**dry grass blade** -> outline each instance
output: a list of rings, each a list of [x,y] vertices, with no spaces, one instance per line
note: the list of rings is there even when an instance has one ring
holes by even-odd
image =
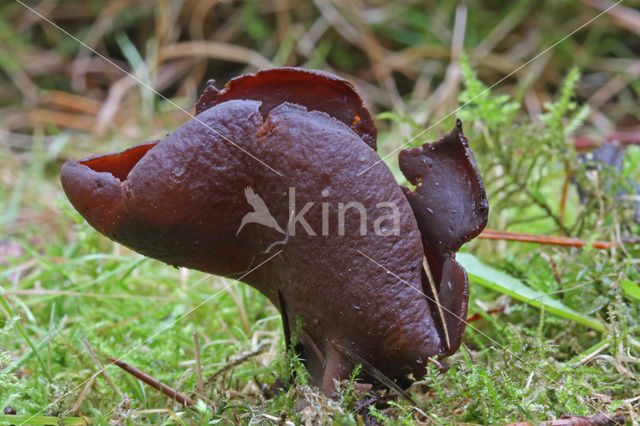
[[[106,371],[106,370],[96,355],[92,347],[86,338],[83,338],[79,340],[84,345],[90,356],[99,369],[99,373],[104,377],[108,384],[116,395],[122,396],[122,392],[116,386],[112,381]]]
[[[183,420],[178,416],[176,412],[170,409],[166,408],[162,408],[160,409],[150,409],[135,411],[136,416],[137,415],[141,415],[159,413],[163,413],[167,414],[173,418],[176,422],[176,424],[185,424]]]
[[[118,108],[124,97],[132,88],[136,86],[137,81],[133,76],[125,75],[110,87],[107,97],[100,111],[97,115],[97,121],[95,125],[95,133],[99,136],[104,134],[109,124],[118,112]]]
[[[530,425],[559,426],[602,426],[621,425],[625,424],[625,415],[621,413],[598,413],[590,416],[577,416],[565,415],[560,419],[543,421],[541,422],[520,422],[507,424],[507,426],[526,426]]]
[[[238,311],[239,316],[242,324],[243,332],[247,335],[249,335],[251,331],[251,325],[250,325],[246,310],[244,305],[234,290],[227,286],[225,286],[224,289],[229,295],[232,299]],[[224,285],[224,280],[221,279],[221,281]]]
[[[136,368],[122,361],[112,358],[108,358],[110,362],[114,363],[119,367],[150,386],[160,391],[167,396],[185,406],[191,406],[196,404],[195,401],[156,379]]]
[[[335,348],[346,356],[353,364],[361,364],[363,371],[382,384],[395,391],[399,395],[414,405],[417,405],[410,395],[397,384],[359,355],[334,341],[332,343]]]
[[[42,101],[63,109],[93,115],[97,115],[101,108],[101,102],[82,96],[56,90],[46,92],[42,97]]]
[[[445,342],[447,346],[447,350],[451,348],[450,338],[446,321],[439,298],[432,273],[426,257],[423,257],[423,266],[427,276],[429,283],[431,291],[433,295],[434,302],[437,308],[442,324],[443,333],[445,337]]]
[[[269,420],[276,423],[276,424],[281,425],[293,426],[296,424],[293,422],[288,420],[284,420],[281,418],[271,415],[263,413],[262,412],[262,416],[268,420]]]
[[[81,392],[78,398],[74,404],[71,410],[72,415],[77,413],[77,412],[91,389],[96,377],[102,372],[98,371],[91,377]]]
[[[273,66],[270,61],[255,51],[241,46],[218,42],[206,41],[191,41],[175,43],[161,48],[159,52],[159,61],[161,62],[178,58],[184,58],[205,57],[248,64],[258,68],[269,68]]]
[[[167,300],[158,303],[143,311],[135,315],[117,323],[113,324],[106,325],[96,329],[96,332],[100,333],[109,330],[123,326],[135,321],[140,318],[141,318],[150,313],[163,306],[167,305],[171,301]]]
[[[45,124],[53,124],[60,128],[68,128],[85,131],[90,131],[95,126],[96,122],[95,118],[91,116],[82,115],[52,110],[38,108],[31,110],[28,114],[29,119],[33,122]]]
[[[640,12],[634,9],[625,6],[621,4],[617,5],[614,9],[610,7],[615,3],[609,0],[608,0],[581,0],[586,4],[598,9],[605,11],[614,18],[614,22],[617,22],[621,27],[634,32],[640,35]]]
[[[168,302],[171,299],[160,296],[148,296],[124,294],[108,294],[102,293],[82,292],[62,290],[36,289],[27,289],[23,290],[12,290],[2,293],[7,296],[41,296],[45,295],[50,296],[88,297],[89,298],[112,299],[126,299],[149,300],[164,300]]]
[[[202,378],[201,364],[200,355],[200,348],[198,334],[196,331],[193,335],[194,341],[195,361],[196,369],[195,367],[196,373],[196,391],[199,395],[204,393],[204,386]]]

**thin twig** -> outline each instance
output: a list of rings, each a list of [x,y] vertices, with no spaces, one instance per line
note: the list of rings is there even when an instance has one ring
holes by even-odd
[[[122,369],[126,371],[143,382],[165,394],[167,396],[185,406],[192,406],[196,404],[195,401],[167,385],[152,377],[138,369],[122,361],[109,357],[109,361],[115,364]]]
[[[578,247],[582,247],[591,244],[594,248],[601,249],[608,249],[619,245],[615,242],[597,241],[591,242],[587,240],[576,238],[557,236],[538,235],[495,230],[490,229],[486,229],[477,237],[485,239],[504,240],[545,244]],[[622,242],[637,243],[638,241],[631,239]]]
[[[204,385],[205,389],[212,385],[218,377],[227,371],[243,363],[251,358],[259,355],[265,351],[267,347],[262,347],[255,351],[248,353],[233,361],[229,363],[216,372],[211,376],[207,380]]]

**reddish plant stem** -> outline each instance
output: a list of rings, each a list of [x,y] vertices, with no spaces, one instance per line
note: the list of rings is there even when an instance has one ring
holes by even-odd
[[[167,396],[185,406],[192,406],[196,404],[195,401],[172,388],[134,367],[122,361],[109,357],[108,360],[148,385],[162,392]]]
[[[577,247],[582,247],[590,243],[588,241],[583,239],[566,237],[528,234],[494,230],[490,229],[486,229],[477,237],[485,239],[507,240],[511,241],[530,242],[535,243],[557,245]],[[616,242],[595,241],[591,243],[594,248],[601,249],[608,249],[617,246]]]
[[[605,142],[617,142],[623,145],[640,145],[640,134],[639,130],[634,132],[616,132],[605,138]],[[601,144],[595,140],[586,136],[579,136],[574,138],[574,144],[577,151],[587,151],[596,148]]]
[[[468,317],[467,316],[466,322],[468,323],[476,321],[481,319],[482,317],[483,316],[479,313],[474,313],[474,314]],[[491,314],[503,312],[506,308],[505,306],[502,306],[497,308],[488,310],[484,313],[488,314]]]

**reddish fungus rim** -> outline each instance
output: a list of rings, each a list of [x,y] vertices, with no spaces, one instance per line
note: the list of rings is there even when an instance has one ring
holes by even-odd
[[[123,151],[116,153],[98,155],[77,161],[78,163],[86,166],[97,172],[106,172],[111,174],[116,178],[122,181],[126,180],[129,173],[133,168],[146,154],[149,150],[156,146],[159,141],[154,141],[134,146]]]

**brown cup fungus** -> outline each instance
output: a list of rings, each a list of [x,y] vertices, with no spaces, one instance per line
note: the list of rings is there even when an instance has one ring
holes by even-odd
[[[62,167],[61,184],[74,207],[101,233],[133,250],[166,263],[242,280],[262,292],[280,311],[288,344],[300,318],[301,326],[297,348],[310,374],[311,381],[329,395],[334,392],[334,379],[346,379],[358,360],[366,361],[365,376],[373,378],[385,377],[403,385],[408,374],[421,377],[430,359],[449,356],[459,348],[464,330],[468,299],[468,281],[465,271],[453,258],[460,246],[480,233],[487,221],[488,207],[482,181],[460,124],[440,141],[400,152],[400,169],[417,190],[402,189],[376,153],[376,126],[350,82],[325,72],[293,68],[275,68],[237,77],[219,91],[211,83],[196,105],[197,116],[160,141],[143,144],[118,153],[67,161]]]

